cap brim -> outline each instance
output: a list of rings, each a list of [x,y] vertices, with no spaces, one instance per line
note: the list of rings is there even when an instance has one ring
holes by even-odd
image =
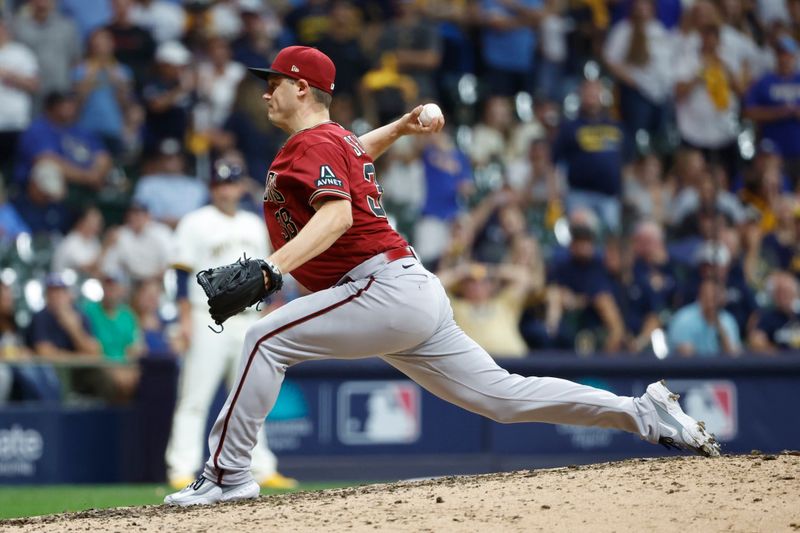
[[[301,76],[296,74],[278,71],[270,68],[264,68],[246,67],[250,73],[263,80],[268,81],[270,75],[277,75],[296,80],[302,79],[306,79]],[[309,85],[317,88],[332,95],[332,90],[327,90],[309,81]]]
[[[252,74],[259,78],[267,81],[270,75],[278,75],[283,76],[292,77],[284,73],[270,68],[260,68],[248,67],[248,71]]]

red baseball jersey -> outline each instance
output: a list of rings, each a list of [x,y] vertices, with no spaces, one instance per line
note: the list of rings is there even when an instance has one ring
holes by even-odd
[[[295,237],[316,212],[311,204],[325,198],[350,200],[352,207],[353,225],[329,249],[293,271],[292,275],[309,290],[316,291],[331,287],[356,266],[379,253],[409,245],[390,225],[380,202],[382,190],[376,179],[374,163],[355,135],[334,122],[327,122],[294,134],[278,152],[268,172],[263,206],[266,223],[272,244],[276,250]]]

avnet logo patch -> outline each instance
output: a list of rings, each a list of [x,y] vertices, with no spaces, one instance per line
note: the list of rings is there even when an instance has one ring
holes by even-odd
[[[343,182],[337,178],[319,178],[315,184],[317,188],[324,187],[328,186],[343,187]]]
[[[315,184],[317,188],[324,187],[334,186],[335,187],[343,187],[343,182],[335,176],[334,172],[329,165],[321,165],[320,170],[320,174],[318,179]]]

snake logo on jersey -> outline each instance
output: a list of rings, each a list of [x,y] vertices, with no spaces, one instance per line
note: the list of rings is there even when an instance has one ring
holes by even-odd
[[[324,202],[328,200],[346,200],[352,203],[352,226],[329,249],[291,273],[308,290],[317,291],[333,286],[350,270],[373,256],[388,250],[408,246],[407,242],[390,226],[380,203],[382,190],[378,182],[373,161],[363,148],[355,135],[336,123],[327,122],[294,134],[279,151],[269,170],[267,188],[264,198],[264,216],[274,249],[278,249],[298,234]]]

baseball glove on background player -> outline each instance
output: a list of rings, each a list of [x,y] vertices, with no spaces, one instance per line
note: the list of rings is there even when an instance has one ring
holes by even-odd
[[[282,288],[282,274],[276,267],[267,261],[244,257],[234,263],[200,271],[196,276],[198,282],[208,297],[209,310],[212,318],[217,325],[222,325],[224,321],[251,306],[260,302],[266,297]],[[265,272],[269,288],[265,287]]]

